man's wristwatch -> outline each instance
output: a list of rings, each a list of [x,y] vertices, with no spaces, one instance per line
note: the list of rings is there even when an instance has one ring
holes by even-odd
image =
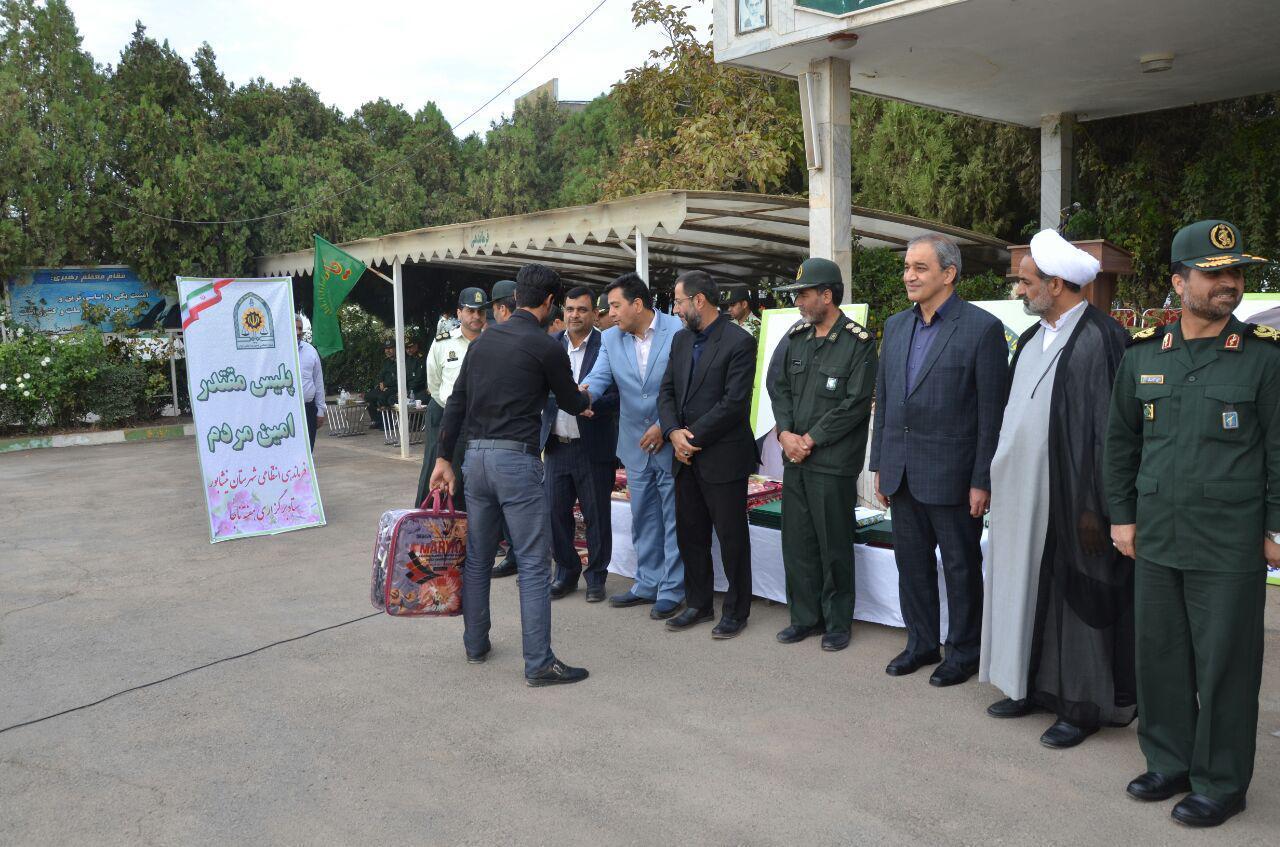
[[[1269,531],[1265,533],[1267,538],[1274,543],[1280,544],[1280,532],[1271,532]]]

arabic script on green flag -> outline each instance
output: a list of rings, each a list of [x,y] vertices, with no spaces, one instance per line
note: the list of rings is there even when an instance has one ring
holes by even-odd
[[[312,318],[312,334],[313,344],[321,357],[326,357],[343,349],[338,319],[338,309],[365,270],[367,265],[315,234],[315,262],[313,275],[314,307]]]

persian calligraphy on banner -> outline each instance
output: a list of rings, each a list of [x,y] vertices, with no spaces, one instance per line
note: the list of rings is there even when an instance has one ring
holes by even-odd
[[[177,278],[187,356],[187,373],[212,542],[282,532],[325,524],[308,436],[293,318],[291,279],[199,279]]]

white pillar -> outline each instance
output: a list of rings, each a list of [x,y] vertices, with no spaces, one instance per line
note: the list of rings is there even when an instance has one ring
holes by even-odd
[[[398,258],[393,261],[393,293],[397,372],[398,419],[401,458],[409,458],[409,445],[410,435],[408,421],[407,372],[406,361],[403,286],[403,279],[401,262]]]
[[[1071,204],[1071,190],[1073,179],[1073,147],[1075,116],[1069,113],[1044,115],[1041,120],[1041,170],[1040,225],[1041,229],[1056,229],[1061,221],[1061,212]]]
[[[635,248],[636,270],[637,275],[648,285],[649,283],[649,246],[647,236],[640,231],[638,226],[635,231]]]
[[[808,84],[801,80],[801,98],[807,100],[806,109],[810,117],[805,123],[806,133],[813,136],[805,140],[815,153],[809,172],[809,235],[811,256],[831,259],[838,265],[843,279],[848,283],[851,277],[852,253],[850,117],[851,78],[849,61],[832,57],[810,62]]]

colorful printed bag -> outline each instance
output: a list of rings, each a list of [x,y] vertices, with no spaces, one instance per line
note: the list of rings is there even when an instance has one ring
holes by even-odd
[[[387,510],[381,517],[374,549],[371,600],[374,607],[394,616],[454,616],[462,612],[462,570],[466,553],[466,514],[455,510],[450,497],[434,491],[420,509]]]

